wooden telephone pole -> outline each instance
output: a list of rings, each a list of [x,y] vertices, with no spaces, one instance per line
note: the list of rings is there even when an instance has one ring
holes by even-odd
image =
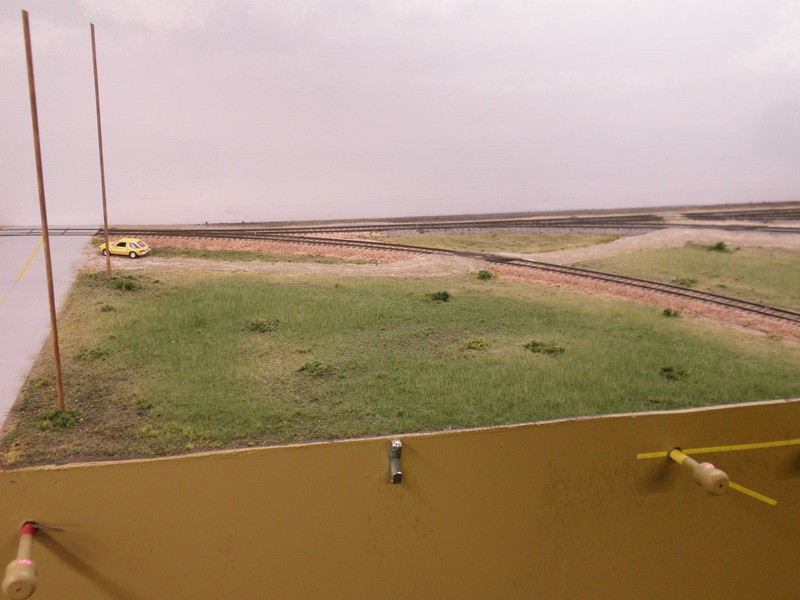
[[[110,239],[109,238],[107,205],[104,162],[103,143],[101,121],[99,88],[95,34],[94,24],[90,24],[94,78],[94,84],[96,104],[96,113],[98,137],[102,200],[103,214],[104,234],[105,242],[106,274],[107,280],[111,278]]]
[[[36,98],[28,12],[23,9],[22,16],[25,44],[31,113],[40,210],[42,235],[46,269],[50,314],[57,393],[57,405],[59,410],[63,412],[65,408],[58,337],[53,278],[46,208],[43,172],[38,119],[38,114]]]

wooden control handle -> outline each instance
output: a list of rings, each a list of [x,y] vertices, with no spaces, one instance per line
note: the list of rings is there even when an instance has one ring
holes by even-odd
[[[694,481],[709,493],[713,495],[719,495],[725,492],[729,486],[729,478],[727,474],[721,470],[716,468],[711,463],[699,463],[684,453],[680,449],[676,448],[669,452],[669,457],[689,470],[692,474]]]
[[[37,581],[36,566],[32,559],[32,551],[33,539],[37,529],[34,524],[27,522],[21,528],[19,545],[16,559],[10,562],[6,568],[5,575],[2,584],[2,590],[5,596],[11,600],[24,600],[30,597],[36,589]]]

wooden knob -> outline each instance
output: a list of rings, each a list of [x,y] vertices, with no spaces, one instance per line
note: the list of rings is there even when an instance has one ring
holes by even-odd
[[[679,463],[690,471],[695,482],[712,495],[719,495],[725,492],[729,486],[729,478],[727,474],[710,463],[700,463],[688,456],[677,448],[670,451],[669,455],[674,461]]]
[[[24,600],[30,597],[36,589],[37,582],[36,567],[35,563],[29,559],[15,559],[8,564],[2,584],[2,590],[6,597],[12,600]]]
[[[2,584],[2,590],[6,597],[12,600],[24,600],[30,597],[36,589],[37,581],[37,572],[36,565],[32,559],[33,538],[37,530],[36,524],[31,522],[25,522],[21,529],[17,558],[8,564]]]

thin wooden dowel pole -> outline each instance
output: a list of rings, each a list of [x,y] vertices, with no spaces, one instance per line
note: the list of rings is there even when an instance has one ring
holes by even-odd
[[[102,134],[100,104],[99,85],[94,23],[90,25],[94,79],[94,84],[96,104],[96,112],[98,139],[102,202],[105,246],[106,270],[106,275],[107,279],[111,279],[110,239],[109,241],[108,218],[104,162],[103,141]]]
[[[38,118],[29,23],[27,11],[23,10],[22,15],[25,44],[31,113],[33,132],[36,168],[43,243],[47,280],[52,338],[56,380],[58,409],[63,412],[65,408],[58,337],[54,289],[47,217]]]

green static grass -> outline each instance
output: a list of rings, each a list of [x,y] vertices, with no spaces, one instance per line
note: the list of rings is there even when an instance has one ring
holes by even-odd
[[[731,248],[731,253],[708,251],[706,247],[690,243],[681,247],[646,250],[611,257],[580,262],[577,266],[603,271],[666,282],[779,307],[800,310],[800,251],[772,248]]]
[[[153,248],[149,256],[168,258],[194,258],[211,260],[232,261],[290,262],[299,263],[341,264],[345,263],[358,264],[375,264],[375,261],[359,260],[351,260],[321,256],[264,253],[260,252],[223,250],[179,249],[159,247]]]
[[[462,251],[531,253],[540,252],[547,252],[607,243],[618,239],[620,235],[574,234],[547,234],[490,232],[477,234],[441,234],[407,235],[374,239],[379,241]]]
[[[800,396],[800,348],[771,337],[746,334],[715,324],[689,319],[665,319],[658,308],[500,279],[481,281],[470,275],[408,280],[228,273],[145,273],[138,275],[139,289],[123,291],[105,283],[100,274],[81,275],[70,296],[60,322],[67,408],[73,411],[63,423],[52,415],[55,396],[49,352],[34,368],[12,415],[17,424],[2,443],[3,462],[10,465],[108,457],[159,456],[206,449],[513,423],[580,415],[698,406]],[[524,347],[533,341],[565,350],[556,354],[536,353]],[[444,288],[451,294],[449,302],[434,302],[425,296]],[[677,380],[664,376],[664,372],[686,374]],[[259,321],[275,326],[250,328]]]

